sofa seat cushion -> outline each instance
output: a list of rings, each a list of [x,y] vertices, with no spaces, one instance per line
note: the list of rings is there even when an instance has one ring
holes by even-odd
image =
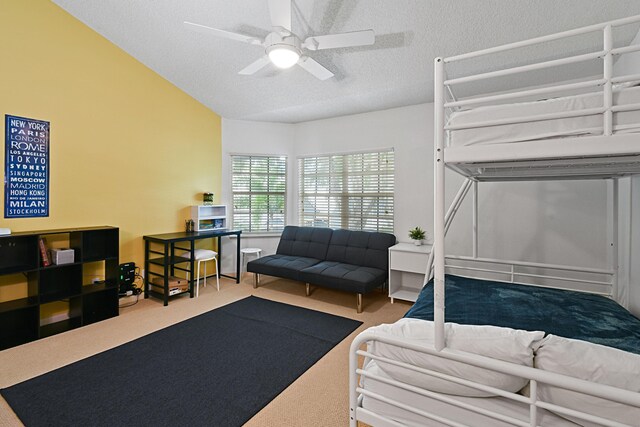
[[[247,271],[255,273],[286,278],[294,280],[302,280],[299,275],[300,271],[308,267],[310,267],[320,262],[318,259],[298,256],[275,254],[253,260],[247,263]]]
[[[323,261],[315,265],[306,268],[300,272],[300,280],[312,284],[359,293],[366,293],[371,291],[385,282],[387,278],[387,273],[385,270],[332,261]]]

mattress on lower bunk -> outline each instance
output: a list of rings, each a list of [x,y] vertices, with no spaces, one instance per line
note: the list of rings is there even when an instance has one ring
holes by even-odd
[[[590,116],[546,120],[449,131],[449,146],[456,147],[480,144],[515,143],[525,141],[586,135],[602,135],[603,115],[599,114]],[[602,107],[603,103],[602,91],[586,94],[535,101],[480,107],[452,113],[448,121],[448,125],[462,125],[494,120],[572,111]],[[613,113],[614,133],[629,133],[640,132],[640,110]],[[624,105],[640,103],[640,87],[636,86],[614,90],[614,105]]]
[[[559,374],[640,394],[640,320],[612,300],[593,294],[446,275],[445,280],[446,309],[445,314],[445,342],[449,349]],[[368,342],[367,350],[382,360],[364,359],[364,370],[407,386],[432,392],[486,409],[513,416],[526,413],[526,405],[500,398],[495,392],[474,389],[425,373],[407,369],[406,364],[507,391],[526,394],[527,379],[511,375],[499,370],[493,371],[393,344],[385,343],[385,336],[431,349],[436,338],[433,317],[433,285],[431,281],[422,291],[413,307],[398,322],[371,327],[368,331],[379,337]],[[538,381],[537,396],[543,401],[627,425],[634,425],[640,414],[640,405],[614,402]],[[495,421],[471,414],[467,410],[427,399],[413,392],[402,391],[401,387],[385,385],[380,381],[363,375],[361,384],[363,389],[403,403],[411,403],[431,414],[445,414],[482,425],[500,425]],[[369,397],[362,400],[364,408],[410,425],[431,425],[420,416]],[[576,418],[573,414],[547,413],[541,425],[563,425],[558,416],[583,426],[592,427],[599,425]],[[392,359],[401,364],[389,363]]]
[[[506,427],[514,425],[488,416],[479,414],[466,409],[462,409],[451,403],[442,402],[438,400],[366,377],[363,381],[363,387],[369,392],[378,394],[437,416],[446,417],[454,421],[467,425],[473,419],[473,425],[479,427]],[[362,407],[407,426],[416,427],[434,427],[447,425],[405,409],[365,396],[362,403]],[[465,404],[500,413],[527,422],[529,421],[529,406],[503,397],[469,397],[450,395],[446,397]],[[578,425],[543,409],[538,409],[538,425],[562,427],[567,426],[574,427]],[[367,372],[384,378],[391,379],[374,361],[370,361],[366,368]]]
[[[614,301],[603,296],[572,291],[475,279],[451,275],[445,275],[445,290],[446,300],[445,321],[469,325],[490,325],[530,331],[541,331],[566,338],[582,340],[634,353],[640,354],[640,320]],[[404,317],[426,320],[433,320],[433,279],[422,290],[416,302]]]

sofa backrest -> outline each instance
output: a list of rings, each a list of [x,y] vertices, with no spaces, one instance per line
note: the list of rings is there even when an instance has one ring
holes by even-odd
[[[388,268],[388,248],[396,244],[396,239],[394,235],[386,233],[358,231],[342,230],[333,230],[326,258],[326,260],[382,269],[386,271]]]
[[[328,228],[302,227],[293,226],[286,226],[283,231],[280,240],[276,253],[283,255],[297,256],[306,257],[324,260],[326,256],[328,247],[332,234],[332,230]]]

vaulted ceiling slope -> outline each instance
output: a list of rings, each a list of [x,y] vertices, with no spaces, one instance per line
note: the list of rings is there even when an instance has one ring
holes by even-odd
[[[375,45],[312,52],[311,56],[336,75],[331,79],[321,82],[297,66],[284,71],[268,66],[252,76],[238,75],[239,71],[262,55],[264,48],[192,32],[185,28],[183,20],[264,38],[271,30],[267,0],[52,0],[59,6],[217,113],[226,118],[293,123],[428,102],[433,99],[433,57],[448,56],[632,15],[640,14],[640,1],[632,0],[292,0],[292,31],[302,38],[315,35],[373,29],[376,35]],[[477,71],[499,66],[510,66],[528,62],[535,58],[553,58],[561,47],[574,47],[577,53],[601,44],[601,39],[595,36],[542,47],[516,55],[497,55],[488,61],[467,64],[457,72]],[[638,31],[637,26],[627,26],[616,33],[617,45],[628,44]],[[545,83],[550,74],[538,73],[529,77],[532,85]],[[579,68],[582,74],[587,75],[597,70],[595,64]]]

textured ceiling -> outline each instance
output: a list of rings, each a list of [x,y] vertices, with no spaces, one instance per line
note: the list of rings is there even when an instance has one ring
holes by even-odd
[[[263,48],[188,31],[182,24],[184,20],[264,38],[271,30],[267,0],[52,0],[58,5],[171,82],[222,116],[228,118],[292,123],[428,102],[433,98],[433,57],[448,56],[627,16],[640,14],[640,0],[293,0],[292,20],[293,32],[302,38],[312,35],[374,29],[377,42],[372,46],[311,52],[311,56],[335,74],[333,79],[319,81],[299,67],[281,71],[268,66],[253,76],[237,75],[238,71],[261,56]],[[592,36],[532,49],[517,56],[495,55],[492,59],[464,64],[465,72],[484,70],[497,65],[511,66],[537,59],[552,59],[560,48],[570,46],[578,53],[601,45],[600,38]],[[559,73],[577,71],[582,75],[594,74],[597,70],[595,63],[527,76],[527,84],[541,84]],[[628,44],[638,31],[637,26],[627,26],[616,32],[617,45]],[[496,82],[488,82],[482,88],[489,91]],[[475,88],[460,88],[466,93],[473,93]]]

